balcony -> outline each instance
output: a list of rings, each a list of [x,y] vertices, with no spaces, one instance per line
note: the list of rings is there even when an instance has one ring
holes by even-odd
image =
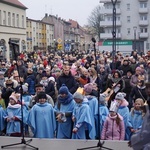
[[[142,2],[146,1],[145,2],[149,0],[140,0],[138,1]]]
[[[139,23],[140,26],[147,26],[149,24],[148,20],[140,20]]]
[[[149,34],[147,33],[140,33],[139,36],[139,38],[148,38],[149,36]]]
[[[101,15],[102,14],[106,15],[104,16],[111,15],[112,15],[113,11],[112,9],[102,9]],[[121,14],[121,9],[116,9],[116,14],[119,14],[117,15]]]
[[[111,0],[100,0],[100,3],[112,3]],[[121,0],[117,0],[117,2],[121,2]]]
[[[139,8],[139,13],[148,13],[148,8]]]
[[[111,27],[113,23],[112,21],[101,21],[100,24],[101,27]],[[122,24],[122,22],[120,21],[116,21],[116,26],[121,26]]]
[[[112,39],[112,33],[101,33],[100,36],[101,39]]]
[[[112,38],[112,33],[101,33],[100,36],[101,39],[112,39],[113,37]],[[121,33],[116,33],[116,39],[121,39]]]

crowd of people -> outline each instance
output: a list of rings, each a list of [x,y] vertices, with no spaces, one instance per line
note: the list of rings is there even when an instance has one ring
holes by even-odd
[[[1,135],[10,136],[21,136],[21,121],[23,121],[24,127],[24,132],[25,136],[32,136],[38,138],[80,139],[95,139],[100,138],[104,140],[130,140],[132,135],[139,131],[142,127],[144,117],[146,113],[142,107],[144,107],[149,99],[150,93],[150,51],[145,54],[139,55],[136,51],[132,51],[131,55],[123,56],[121,52],[117,51],[115,58],[115,63],[112,59],[110,52],[102,52],[97,51],[96,56],[94,51],[86,53],[85,51],[81,52],[77,50],[66,54],[64,51],[57,53],[41,53],[43,52],[23,53],[19,54],[17,58],[10,61],[2,60],[0,64],[0,129]],[[22,117],[21,109],[23,109],[23,115]]]

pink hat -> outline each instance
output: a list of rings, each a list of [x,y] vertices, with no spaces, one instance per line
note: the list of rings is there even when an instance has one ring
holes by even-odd
[[[9,98],[10,99],[16,100],[14,101],[17,102],[18,102],[18,100],[15,94],[13,93],[12,93]]]
[[[92,83],[87,83],[89,84],[84,85],[84,90],[85,92],[90,94],[92,91],[93,87]]]
[[[136,67],[136,70],[142,71],[143,70],[139,67]]]

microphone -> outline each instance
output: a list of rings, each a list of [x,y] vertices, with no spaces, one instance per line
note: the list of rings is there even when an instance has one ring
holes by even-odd
[[[96,43],[96,40],[93,36],[91,40],[92,40],[92,42]]]

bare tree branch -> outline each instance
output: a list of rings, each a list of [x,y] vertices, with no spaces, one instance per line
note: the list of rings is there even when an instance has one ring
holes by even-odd
[[[92,34],[98,37],[99,41],[100,39],[100,33],[104,32],[103,31],[103,29],[100,25],[100,23],[103,19],[103,15],[101,13],[101,8],[102,10],[101,6],[96,6],[98,7],[95,7],[91,13],[91,14],[88,18],[88,23],[90,27],[91,25],[92,29]]]

